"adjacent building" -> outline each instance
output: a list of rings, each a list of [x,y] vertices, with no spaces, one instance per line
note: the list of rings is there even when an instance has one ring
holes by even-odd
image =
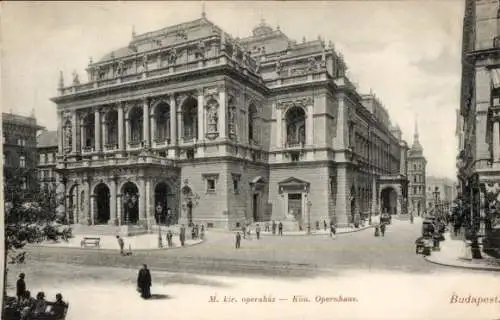
[[[412,213],[419,216],[425,213],[427,208],[426,183],[426,168],[427,162],[425,157],[423,154],[423,148],[419,140],[418,126],[415,122],[415,129],[412,146],[408,152],[408,177],[409,185],[408,189],[409,207]]]
[[[472,224],[474,230],[480,237],[484,237],[484,245],[488,248],[500,248],[500,18],[500,10],[498,1],[473,0],[466,0],[463,30],[462,72],[460,117],[457,121],[457,136],[460,149],[457,160],[460,197],[466,222]]]
[[[39,183],[41,188],[48,190],[56,190],[57,173],[56,172],[56,164],[58,148],[57,141],[57,131],[53,131],[43,130],[37,137],[38,170],[38,177]]]
[[[426,207],[427,211],[433,208],[435,208],[437,204],[446,213],[448,213],[451,207],[453,202],[456,198],[456,186],[454,181],[448,178],[428,176],[426,179],[426,188],[427,186],[426,195],[427,205]]]
[[[134,33],[130,43],[95,62],[91,61],[87,70],[88,82],[83,83],[75,73],[69,86],[65,85],[61,74],[58,96],[52,99],[58,106],[58,141],[57,170],[63,175],[56,191],[66,199],[58,210],[65,213],[72,223],[87,224],[132,225],[146,229],[163,221],[186,223],[203,223],[210,227],[233,228],[245,223],[273,220],[292,221],[300,228],[325,220],[335,220],[339,226],[350,224],[357,217],[380,211],[396,214],[406,213],[407,193],[407,144],[402,140],[400,127],[391,124],[388,111],[374,94],[361,94],[346,76],[347,64],[331,43],[326,44],[322,39],[294,41],[278,28],[272,28],[263,21],[245,39],[234,38],[202,15],[199,19],[138,35]]]
[[[37,173],[37,157],[36,142],[37,132],[43,128],[38,125],[34,116],[23,116],[10,113],[2,113],[3,160],[4,176],[4,185],[5,197],[8,201],[10,197],[10,192],[14,190],[24,190],[26,196],[33,195],[38,188]]]

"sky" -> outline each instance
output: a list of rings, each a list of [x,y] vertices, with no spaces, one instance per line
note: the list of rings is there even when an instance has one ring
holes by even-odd
[[[429,175],[455,177],[456,140],[455,135],[455,109],[459,108],[461,34],[464,0],[423,1],[388,1],[254,2],[208,1],[204,3],[207,18],[234,36],[246,37],[262,18],[273,27],[278,27],[291,38],[300,42],[302,38],[331,40],[337,49],[343,54],[349,69],[349,78],[356,83],[361,93],[367,93],[372,89],[389,111],[392,122],[401,126],[405,139],[411,146],[416,118],[421,141],[428,163],[427,170]],[[134,27],[138,34],[200,18],[203,6],[201,2],[5,2],[1,3],[2,17],[0,22],[2,42],[1,87],[2,111],[28,115],[34,111],[39,123],[51,131],[57,128],[56,107],[49,99],[56,96],[59,72],[63,72],[66,85],[70,83],[72,71],[79,73],[81,82],[86,82],[86,68],[91,56],[95,62],[112,50],[128,45]]]

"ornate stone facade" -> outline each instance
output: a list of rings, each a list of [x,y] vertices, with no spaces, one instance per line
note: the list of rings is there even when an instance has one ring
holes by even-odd
[[[235,40],[213,23],[204,18],[134,37],[129,45],[108,55],[88,67],[89,83],[59,88],[60,95],[52,100],[58,105],[61,132],[66,132],[59,139],[59,169],[65,176],[66,210],[75,223],[139,224],[148,227],[158,222],[204,223],[214,227],[233,228],[244,223],[277,219],[288,209],[288,200],[304,218],[307,213],[312,220],[336,219],[340,225],[349,223],[352,210],[368,209],[376,197],[371,188],[361,188],[349,196],[351,186],[357,185],[359,171],[363,171],[370,186],[382,175],[399,174],[400,139],[391,134],[388,124],[380,125],[378,112],[384,108],[378,106],[370,113],[364,105],[365,98],[359,95],[346,77],[340,56],[320,40],[297,45],[279,30],[260,25],[251,37]],[[280,192],[280,183],[286,180],[290,183],[302,181],[311,187],[295,195],[293,186],[288,185],[287,192]],[[158,207],[171,209],[172,217],[157,217]],[[367,145],[373,149],[374,158],[365,157]],[[331,194],[326,194],[330,181],[337,183]],[[358,132],[362,140],[351,141],[354,131]],[[123,69],[118,73],[117,60]],[[375,136],[380,143],[375,146]]]

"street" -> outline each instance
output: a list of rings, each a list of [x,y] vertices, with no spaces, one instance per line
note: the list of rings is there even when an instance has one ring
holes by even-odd
[[[130,257],[120,257],[117,252],[52,248],[30,248],[30,257],[25,265],[11,266],[9,274],[10,292],[17,273],[25,271],[29,289],[34,293],[43,290],[49,298],[60,291],[70,303],[69,319],[137,319],[141,317],[151,319],[211,318],[228,319],[236,317],[243,319],[259,318],[268,319],[288,318],[301,319],[306,315],[316,319],[329,319],[337,315],[350,315],[348,319],[476,319],[498,315],[499,304],[487,304],[480,306],[451,304],[452,295],[497,295],[500,281],[495,274],[467,271],[441,267],[427,262],[420,256],[415,255],[413,242],[419,232],[421,225],[418,220],[413,225],[406,221],[394,221],[384,238],[375,238],[371,229],[341,236],[334,240],[322,236],[300,237],[267,237],[258,241],[254,239],[244,241],[241,250],[234,250],[231,234],[213,232],[206,243],[189,248],[164,251],[139,252]],[[151,301],[142,301],[135,290],[136,273],[142,263],[147,263],[152,270],[153,280],[152,292],[157,296]],[[345,302],[332,302],[341,296]],[[209,302],[212,298],[220,302]]]
[[[340,235],[334,240],[326,236],[265,236],[258,240],[254,237],[250,240],[242,240],[242,247],[238,251],[234,247],[234,235],[226,232],[208,232],[206,243],[182,249],[138,251],[129,257],[121,257],[117,251],[107,250],[43,247],[29,248],[28,260],[59,262],[68,262],[87,265],[135,267],[147,262],[152,268],[172,272],[180,270],[199,273],[222,274],[229,272],[235,274],[256,274],[274,276],[278,275],[307,276],[325,269],[337,272],[347,271],[355,268],[414,272],[427,274],[441,268],[426,262],[421,256],[415,254],[414,242],[421,231],[421,223],[417,219],[414,225],[407,221],[396,221],[389,226],[385,237],[374,237],[372,229]]]

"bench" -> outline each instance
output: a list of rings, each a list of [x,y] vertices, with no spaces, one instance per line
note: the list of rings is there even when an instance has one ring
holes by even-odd
[[[81,241],[81,247],[85,248],[88,247],[95,247],[100,248],[100,240],[102,240],[98,237],[84,237]]]

